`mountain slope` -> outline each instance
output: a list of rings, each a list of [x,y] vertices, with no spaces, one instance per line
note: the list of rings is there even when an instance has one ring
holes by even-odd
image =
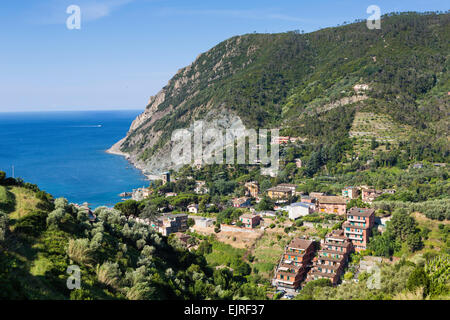
[[[308,137],[311,141],[320,140],[331,133],[333,139],[344,139],[351,128],[356,110],[386,114],[399,124],[411,126],[415,130],[429,130],[432,135],[448,125],[449,97],[450,85],[448,73],[449,65],[448,59],[450,30],[450,14],[428,14],[406,13],[383,16],[381,30],[368,30],[365,21],[306,34],[292,32],[277,34],[250,34],[231,38],[202,54],[189,66],[180,70],[158,94],[151,98],[146,109],[133,123],[126,137],[115,145],[111,150],[129,155],[131,160],[140,168],[155,172],[170,168],[170,137],[174,129],[189,128],[194,120],[203,119],[207,122],[221,121],[226,126],[233,126],[239,118],[247,128],[283,128],[282,133],[297,136]],[[326,119],[327,127],[321,124],[321,118]],[[440,133],[446,139],[447,129]]]

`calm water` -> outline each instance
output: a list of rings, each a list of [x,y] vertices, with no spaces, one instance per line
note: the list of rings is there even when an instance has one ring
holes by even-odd
[[[120,200],[119,193],[131,190],[148,184],[144,176],[122,157],[105,153],[108,148],[125,135],[131,123],[140,111],[84,111],[82,112],[50,112],[28,113],[0,113],[0,170],[6,172],[9,177],[12,173],[12,164],[15,169],[15,177],[21,177],[27,182],[36,183],[41,189],[50,193],[55,197],[66,197],[70,202],[81,203],[86,201],[94,207],[102,205],[110,206]]]

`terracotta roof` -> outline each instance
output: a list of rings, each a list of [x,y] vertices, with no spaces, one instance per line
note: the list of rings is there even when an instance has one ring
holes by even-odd
[[[345,199],[339,196],[319,196],[318,199],[319,203],[328,204],[345,204],[347,203]]]
[[[314,241],[310,240],[301,239],[299,238],[295,238],[289,243],[288,247],[303,249],[305,249],[305,250],[311,246],[312,245]]]
[[[273,187],[269,189],[268,190],[268,191],[279,192],[292,192],[292,189],[288,187],[276,186],[277,187]]]
[[[361,208],[353,207],[348,211],[347,215],[362,216],[367,217],[372,215],[376,212],[375,211],[374,209],[365,208]]]

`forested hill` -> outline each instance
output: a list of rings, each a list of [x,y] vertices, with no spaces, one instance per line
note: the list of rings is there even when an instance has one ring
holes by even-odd
[[[91,221],[87,208],[75,206],[63,198],[55,199],[35,185],[11,178],[5,178],[4,172],[0,171],[0,300],[53,300],[69,299],[73,300],[110,299],[150,300],[185,299],[266,299],[265,293],[266,289],[247,279],[250,269],[246,261],[235,260],[231,265],[233,271],[227,268],[217,270],[208,264],[204,255],[211,250],[207,241],[191,252],[184,248],[176,238],[162,236],[149,226],[130,219],[120,211],[103,207],[97,208],[94,212],[96,219]],[[80,270],[80,288],[69,288],[67,283],[76,284],[69,278],[72,273],[68,271],[68,266],[78,266]]]
[[[226,113],[239,116],[247,127],[278,127],[283,129],[282,133],[307,138],[311,141],[321,140],[325,137],[340,140],[348,138],[357,112],[368,112],[387,116],[396,125],[406,125],[412,134],[417,131],[430,136],[436,141],[447,133],[450,88],[448,59],[450,31],[450,15],[433,13],[404,13],[382,16],[381,29],[368,30],[365,20],[306,34],[291,32],[276,34],[249,34],[228,39],[197,58],[191,65],[180,70],[156,96],[152,97],[145,111],[135,121],[126,137],[116,146],[122,151],[130,154],[133,161],[150,163],[153,157],[164,158],[164,154],[160,152],[166,146],[174,129],[188,127],[196,119],[214,120]]]

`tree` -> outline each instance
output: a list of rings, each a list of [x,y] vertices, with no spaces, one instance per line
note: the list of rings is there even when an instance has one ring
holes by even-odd
[[[195,224],[195,220],[191,218],[190,217],[187,221],[188,228],[189,227],[193,227]]]
[[[5,240],[5,236],[6,236],[8,229],[8,215],[5,213],[1,211],[0,212],[0,242]]]
[[[423,267],[416,267],[410,275],[407,281],[407,282],[406,286],[408,290],[413,291],[414,291],[418,288],[423,288],[424,290],[424,297],[428,296],[429,282],[430,282],[426,273]]]
[[[6,177],[6,173],[2,171],[0,171],[0,185],[2,184]]]
[[[274,206],[274,205],[270,199],[268,197],[264,196],[258,204],[257,206],[257,210],[260,211],[273,210]]]
[[[371,142],[371,150],[375,150],[379,145],[380,144],[376,141],[375,137],[372,137]]]
[[[394,213],[390,222],[388,223],[387,230],[390,231],[393,236],[401,241],[406,241],[408,236],[415,233],[420,232],[417,229],[417,224],[414,218],[409,215],[404,209],[397,209]]]
[[[152,203],[147,203],[143,209],[142,210],[139,216],[142,218],[147,218],[151,220],[153,220],[159,216],[159,211],[157,206]]]
[[[134,216],[138,216],[139,210],[139,204],[137,201],[133,200],[126,200],[126,201],[119,203],[118,203],[113,207],[116,209],[122,212],[124,215],[129,216],[133,215]]]

